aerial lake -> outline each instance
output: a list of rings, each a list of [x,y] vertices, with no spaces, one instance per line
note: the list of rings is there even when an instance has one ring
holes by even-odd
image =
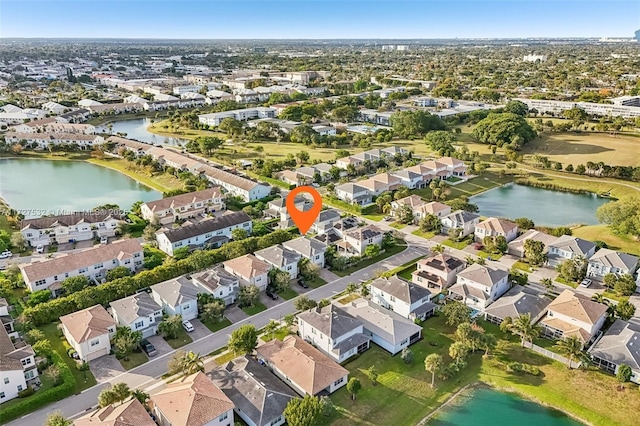
[[[135,119],[116,121],[111,121],[111,131],[107,124],[98,127],[98,132],[117,134],[118,133],[123,133],[127,135],[125,137],[136,140],[153,144],[174,145],[172,146],[181,145],[188,140],[157,135],[148,131],[146,128],[152,124],[152,118],[141,118],[139,119]]]
[[[530,426],[578,426],[582,424],[560,412],[520,398],[514,395],[485,388],[477,388],[472,390],[464,392],[455,399],[452,404],[444,408],[442,412],[429,422],[429,426],[494,426],[507,425]]]
[[[82,161],[23,159],[0,159],[0,195],[13,209],[20,210],[27,218],[38,217],[47,214],[63,214],[71,212],[88,210],[104,204],[117,204],[123,210],[129,209],[135,201],[150,201],[162,198],[161,193],[145,186],[119,172]]]
[[[553,227],[580,224],[590,225],[599,223],[595,215],[597,208],[611,200],[592,194],[576,194],[514,184],[509,184],[490,190],[470,198],[471,202],[478,205],[480,214],[484,216],[502,217],[511,219],[522,218],[529,218],[537,225]]]

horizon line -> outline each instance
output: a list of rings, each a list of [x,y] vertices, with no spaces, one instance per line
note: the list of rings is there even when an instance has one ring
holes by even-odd
[[[190,38],[144,37],[113,37],[93,36],[71,37],[48,37],[44,36],[24,37],[5,37],[0,40],[0,44],[5,40],[78,40],[93,39],[116,40],[205,40],[209,41],[262,40],[274,41],[291,40],[295,41],[300,40],[326,40],[330,41],[337,40],[367,40],[400,41],[442,40],[521,40],[578,39],[582,40],[597,39],[622,39],[637,40],[632,36],[564,36],[508,37],[454,37],[432,38],[380,38],[368,37],[346,38],[212,38],[194,37]]]

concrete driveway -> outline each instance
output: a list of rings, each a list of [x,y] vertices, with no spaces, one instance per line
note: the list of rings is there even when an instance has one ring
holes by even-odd
[[[199,339],[211,334],[210,330],[204,325],[202,323],[199,319],[191,319],[190,321],[194,328],[194,332],[188,333],[193,341],[199,340]]]
[[[249,317],[243,310],[236,305],[229,307],[225,310],[225,317],[231,321],[232,323],[236,323],[241,321]]]
[[[98,383],[105,382],[126,371],[124,368],[114,355],[106,355],[89,362],[90,370]]]
[[[152,344],[153,344],[157,351],[157,355],[150,359],[172,352],[173,348],[167,343],[161,335],[156,335],[146,338]]]
[[[87,240],[83,241],[80,241],[76,242],[75,248],[73,243],[63,243],[58,245],[58,251],[68,251],[76,249],[76,250],[87,249],[93,247],[93,240]]]
[[[269,297],[267,296],[265,292],[261,292],[260,295],[259,301],[263,304],[268,308],[270,308],[276,306],[281,303],[285,300],[280,296],[279,295],[277,300],[273,300]]]

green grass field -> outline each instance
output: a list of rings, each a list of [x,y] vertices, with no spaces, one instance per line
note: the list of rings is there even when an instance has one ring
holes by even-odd
[[[145,363],[148,361],[148,357],[144,352],[140,351],[135,351],[128,355],[128,360],[122,359],[118,360],[125,369],[125,370],[129,370]]]
[[[425,232],[419,229],[413,231],[412,234],[426,239],[430,239],[434,237],[437,234],[434,232]]]
[[[175,189],[182,189],[184,186],[183,182],[171,175],[165,173],[152,175],[133,164],[123,159],[106,158],[108,159],[88,159],[87,162],[115,170],[149,187],[157,190],[163,192]]]
[[[289,300],[294,298],[298,296],[298,293],[293,290],[292,288],[289,288],[284,291],[276,293],[281,297],[286,300]],[[298,285],[294,283],[290,285]]]
[[[468,238],[466,238],[461,241],[454,241],[449,238],[440,243],[442,244],[442,245],[450,247],[461,250],[465,248],[467,246],[472,243],[472,239]]]
[[[263,311],[267,309],[265,305],[259,302],[254,302],[254,306],[250,307],[244,307],[240,308],[248,315],[251,316]]]
[[[626,236],[619,236],[615,234],[609,229],[607,225],[591,225],[576,228],[572,230],[574,236],[592,241],[604,241],[608,245],[610,249],[623,251],[631,254],[640,255],[640,242],[632,240],[633,238]]]
[[[181,328],[178,332],[176,339],[169,338],[165,338],[166,342],[174,349],[177,349],[183,346],[192,342],[191,338],[187,332]]]
[[[365,259],[361,261],[357,264],[350,267],[342,271],[332,270],[336,275],[343,277],[349,275],[354,272],[376,263],[384,259],[399,253],[405,250],[407,246],[404,242],[402,244],[398,244],[395,246],[385,250],[385,252],[373,258],[369,259]]]
[[[220,322],[202,321],[202,323],[212,332],[216,332],[226,327],[230,326],[233,323],[225,317]]]

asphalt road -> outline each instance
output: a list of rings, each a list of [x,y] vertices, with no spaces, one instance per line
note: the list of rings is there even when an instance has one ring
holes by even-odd
[[[82,392],[6,424],[13,426],[38,426],[44,424],[49,413],[60,410],[66,418],[73,418],[92,410],[96,407],[98,396],[100,392],[111,384],[121,382],[128,384],[130,388],[147,389],[151,388],[155,389],[162,380],[161,376],[167,372],[167,364],[175,351],[160,357],[154,358],[148,362],[127,372],[115,377],[107,382],[99,384]],[[317,300],[330,297],[343,291],[349,282],[357,282],[373,278],[377,270],[389,270],[422,256],[426,255],[432,242],[416,237],[417,241],[409,241],[409,247],[400,253],[357,271],[350,275],[336,280],[306,294],[311,298]],[[263,327],[272,319],[280,319],[286,315],[295,312],[292,299],[232,325],[218,332],[214,333],[181,348],[186,351],[191,351],[202,354],[208,354],[226,345],[232,331],[245,324],[252,324],[259,328]]]

